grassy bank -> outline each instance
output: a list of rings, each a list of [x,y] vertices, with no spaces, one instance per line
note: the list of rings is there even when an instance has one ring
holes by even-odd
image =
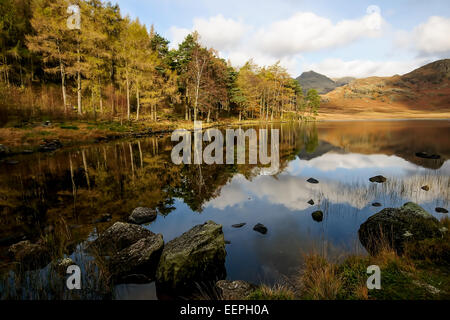
[[[193,121],[177,120],[178,121],[163,120],[158,122],[145,120],[136,122],[118,121],[93,121],[73,120],[75,121],[37,122],[33,122],[13,123],[0,129],[0,143],[7,147],[12,155],[23,152],[24,150],[37,151],[39,146],[46,140],[52,140],[57,139],[65,146],[70,146],[87,145],[99,141],[112,140],[120,138],[129,138],[144,135],[158,135],[165,134],[177,129],[184,129],[193,130]],[[217,122],[203,123],[203,128],[207,128],[234,125],[252,125],[262,123],[258,120],[250,120],[240,121],[232,118]]]
[[[401,257],[393,250],[387,247],[375,256],[352,255],[340,262],[331,261],[324,257],[314,253],[305,256],[304,263],[299,272],[293,279],[289,279],[287,285],[276,285],[275,287],[261,286],[247,298],[251,300],[386,300],[450,300],[450,235],[448,231],[442,239],[429,239],[409,244]],[[381,271],[381,290],[368,290],[366,282],[368,278],[367,267],[373,265],[379,266]],[[450,219],[446,217],[440,221],[450,230]]]

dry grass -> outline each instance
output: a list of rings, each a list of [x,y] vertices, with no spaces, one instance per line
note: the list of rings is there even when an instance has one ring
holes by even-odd
[[[302,293],[307,299],[320,300],[336,300],[343,284],[342,277],[338,274],[336,265],[329,262],[324,258],[317,254],[312,254],[304,256],[305,265],[299,279],[299,283]]]

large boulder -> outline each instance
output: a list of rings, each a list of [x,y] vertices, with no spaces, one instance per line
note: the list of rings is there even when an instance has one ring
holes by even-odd
[[[417,204],[410,202],[404,205],[400,208],[386,208],[371,217],[361,225],[358,232],[360,241],[370,254],[376,254],[382,247],[387,245],[396,251],[397,253],[402,254],[404,249],[405,243],[411,241],[419,241],[428,238],[442,237],[442,233],[445,231],[439,221]]]
[[[51,255],[47,247],[39,243],[32,243],[27,240],[11,245],[8,251],[9,255],[16,261],[20,263],[21,268],[25,270],[31,270],[43,268],[51,262]]]
[[[100,255],[110,255],[118,252],[126,248],[140,240],[144,238],[150,237],[154,236],[154,233],[138,225],[120,222],[116,222],[104,232],[91,244],[91,248],[95,248]]]
[[[224,279],[226,273],[224,264],[226,256],[224,234],[223,236],[222,226],[212,221],[209,221],[203,224],[195,226],[190,230],[166,244],[162,253],[156,275],[158,290],[163,292],[174,291],[180,295],[186,292],[190,292],[194,288],[213,281],[213,286],[218,279]]]
[[[108,267],[116,283],[146,283],[155,279],[155,275],[161,253],[164,246],[163,236],[160,234],[155,234],[139,240],[137,242],[122,250],[115,255],[111,257]]]
[[[216,283],[216,287],[217,287],[221,298],[225,300],[245,300],[250,294],[254,292],[257,288],[256,286],[250,283],[241,280],[231,281],[225,280],[221,280]]]

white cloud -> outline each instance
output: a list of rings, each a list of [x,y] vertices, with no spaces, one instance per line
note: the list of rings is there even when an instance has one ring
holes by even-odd
[[[433,54],[446,53],[450,52],[450,18],[445,18],[437,16],[431,16],[426,23],[421,24],[414,29],[413,34],[413,40],[416,47],[421,53],[426,54]]]
[[[354,60],[346,61],[334,58],[326,59],[318,63],[303,63],[303,70],[306,71],[313,70],[319,73],[327,75],[329,77],[336,78],[348,76],[362,78],[372,76],[392,76],[397,74],[401,75],[410,72],[415,69],[422,66],[427,63],[431,62],[431,60],[426,58],[419,58],[411,60],[391,61]]]
[[[209,19],[199,18],[194,19],[192,28],[181,28],[174,26],[169,29],[171,46],[175,47],[182,42],[186,35],[195,30],[199,32],[202,44],[217,49],[222,57],[229,58],[235,66],[241,66],[252,57],[258,65],[270,65],[280,61],[282,66],[286,67],[291,74],[295,76],[298,71],[298,60],[302,53],[321,50],[345,45],[356,41],[360,39],[380,36],[385,23],[377,6],[367,8],[367,13],[358,19],[350,20],[343,20],[334,24],[331,20],[309,12],[298,12],[286,19],[273,22],[267,27],[256,28],[237,20],[226,18],[220,14]]]
[[[384,22],[379,12],[372,11],[361,18],[353,20],[344,20],[334,24],[329,19],[322,17],[310,12],[298,12],[288,19],[279,21],[273,23],[266,29],[262,29],[257,32],[254,40],[256,45],[266,52],[274,56],[279,57],[314,51],[341,46],[351,43],[360,39],[380,36],[382,32],[382,26]]]

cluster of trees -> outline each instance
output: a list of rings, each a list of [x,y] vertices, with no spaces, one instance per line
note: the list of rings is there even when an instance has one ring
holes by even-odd
[[[304,97],[300,86],[278,63],[269,67],[258,67],[251,60],[238,70],[230,63],[220,58],[217,52],[200,45],[199,35],[195,32],[187,36],[177,49],[169,49],[169,42],[156,32],[153,27],[149,29],[138,21],[122,16],[117,5],[96,0],[3,0],[0,3],[0,77],[3,87],[36,88],[51,84],[60,86],[59,94],[62,114],[68,115],[76,113],[81,116],[120,116],[130,120],[142,117],[156,121],[162,114],[162,109],[169,109],[171,114],[179,114],[187,120],[205,119],[209,121],[224,115],[248,119],[298,118],[316,114],[321,101],[314,89]],[[68,28],[68,18],[74,14],[82,18],[80,28]]]

